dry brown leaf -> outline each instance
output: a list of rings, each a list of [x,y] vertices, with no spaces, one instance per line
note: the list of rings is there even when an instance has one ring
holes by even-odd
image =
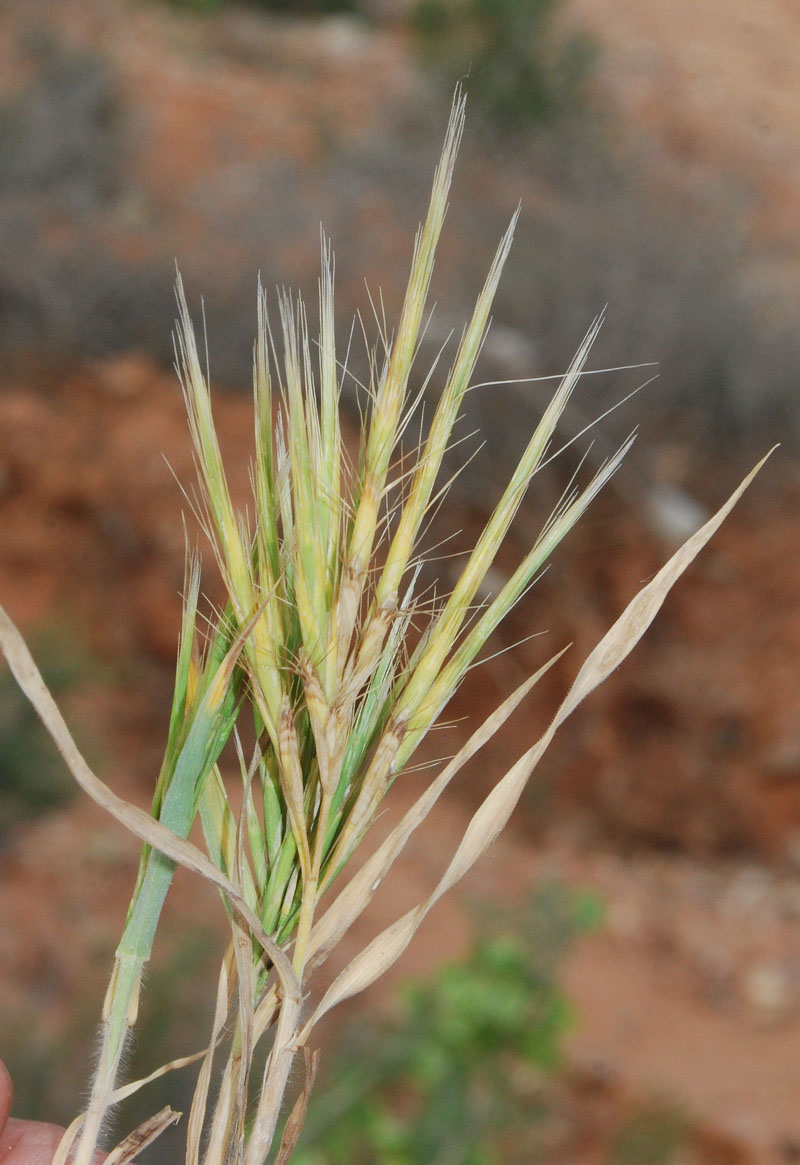
[[[85,1113],[80,1113],[69,1125],[66,1129],[57,1148],[52,1160],[52,1165],[64,1165],[68,1159],[74,1144],[83,1126],[85,1118]]]
[[[111,1094],[111,1105],[117,1105],[142,1088],[169,1073],[196,1063],[206,1055],[205,1050],[175,1059],[153,1071],[147,1076],[131,1082],[118,1088]]]
[[[311,1092],[313,1088],[318,1069],[320,1054],[318,1048],[313,1051],[305,1047],[304,1052],[306,1078],[304,1087],[293,1108],[287,1121],[275,1165],[287,1165],[296,1146],[302,1131]]]
[[[154,1141],[165,1129],[174,1124],[180,1119],[181,1114],[167,1106],[145,1121],[122,1141],[106,1158],[105,1165],[129,1165],[133,1160],[136,1154],[144,1149]]]
[[[383,931],[345,968],[331,985],[301,1033],[300,1042],[304,1042],[319,1019],[338,1004],[367,988],[387,971],[405,950],[425,916],[442,895],[460,880],[486,850],[509,819],[532,772],[559,727],[584,698],[607,677],[629,654],[650,624],[672,586],[716,531],[766,461],[766,456],[752,470],[720,510],[677,551],[646,587],[638,593],[587,659],[548,729],[539,741],[520,758],[489,794],[473,816],[461,841],[443,876],[430,896]]]

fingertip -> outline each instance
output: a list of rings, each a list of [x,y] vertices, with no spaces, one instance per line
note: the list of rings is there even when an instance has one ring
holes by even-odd
[[[13,1087],[10,1075],[3,1061],[0,1059],[0,1131],[4,1130],[10,1115],[13,1096]]]

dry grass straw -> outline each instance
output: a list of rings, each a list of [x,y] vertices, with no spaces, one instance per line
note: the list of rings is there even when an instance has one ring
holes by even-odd
[[[434,903],[470,869],[505,824],[539,758],[566,717],[629,653],[653,618],[670,587],[717,528],[757,471],[637,596],[585,663],[546,734],[512,766],[478,809],[439,883],[425,900],[372,940],[314,1005],[306,1004],[313,972],[339,943],[448,784],[533,688],[549,664],[523,684],[477,729],[381,845],[331,902],[329,889],[358,846],[384,797],[448,702],[487,639],[620,463],[629,442],[586,485],[565,497],[538,539],[497,595],[476,610],[476,598],[526,491],[546,456],[562,411],[582,373],[599,321],[589,331],[449,595],[430,611],[415,598],[420,538],[434,506],[441,500],[440,469],[489,324],[492,302],[511,242],[513,221],[500,245],[459,345],[426,435],[411,464],[398,459],[399,444],[415,403],[409,392],[463,119],[463,98],[456,97],[426,219],[417,237],[406,296],[395,335],[381,334],[382,358],[374,356],[358,466],[347,465],[338,418],[342,373],[335,345],[332,257],[323,240],[319,337],[312,342],[303,303],[281,295],[279,338],[268,327],[265,295],[259,290],[259,328],[254,361],[255,444],[252,515],[234,510],[216,435],[210,396],[181,285],[177,353],[201,488],[200,517],[213,544],[229,601],[205,629],[199,627],[200,566],[190,555],[168,742],[150,813],[125,803],[93,775],[76,748],[23,642],[5,614],[0,612],[0,642],[14,674],[41,716],[80,786],[144,844],[138,878],[103,1009],[101,1052],[87,1110],[69,1128],[54,1161],[89,1165],[109,1108],[147,1080],[119,1087],[116,1080],[126,1037],[136,1021],[140,982],[175,868],[181,864],[218,887],[230,920],[231,941],[223,960],[207,1050],[156,1070],[148,1080],[198,1058],[202,1063],[187,1126],[186,1163],[261,1165],[273,1150],[286,1161],[299,1134],[317,1060],[306,1050],[319,1018],[372,983],[401,955]],[[276,1151],[273,1144],[288,1075],[299,1051],[306,1051],[307,1082]],[[175,1118],[167,1109],[116,1146],[112,1160],[122,1165]],[[230,738],[236,742],[243,796],[234,800],[216,762]],[[254,1051],[264,1038],[272,1041],[263,1078],[253,1091],[250,1078]],[[426,630],[412,651],[407,637],[412,618],[428,613]],[[246,758],[237,728],[247,720],[258,744]],[[186,840],[199,817],[208,854]]]

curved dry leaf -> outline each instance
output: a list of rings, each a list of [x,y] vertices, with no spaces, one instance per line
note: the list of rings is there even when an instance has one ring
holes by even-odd
[[[110,1104],[114,1107],[142,1088],[173,1071],[195,1064],[206,1055],[206,1049],[186,1056],[175,1059],[159,1067],[146,1076],[115,1089],[111,1096]]]
[[[180,1119],[181,1114],[167,1106],[146,1120],[124,1139],[106,1158],[105,1165],[129,1165],[136,1155],[152,1143],[165,1130]]]
[[[509,819],[532,772],[559,727],[584,698],[602,682],[627,656],[647,629],[672,586],[716,531],[770,455],[766,455],[746,477],[719,511],[676,552],[648,585],[639,592],[586,660],[568,694],[542,738],[520,758],[489,794],[473,816],[461,841],[443,876],[430,896],[378,935],[336,978],[303,1028],[299,1042],[304,1042],[319,1019],[338,1004],[367,988],[387,971],[405,950],[425,916],[440,897],[464,876],[486,850]]]
[[[426,818],[451,781],[463,767],[497,732],[539,680],[565,652],[565,648],[524,681],[475,731],[432,783],[420,796],[377,850],[364,864],[347,884],[313,929],[309,947],[309,968],[321,965],[346,932],[368,905],[384,878],[414,832]]]
[[[603,639],[587,658],[558,714],[562,722],[580,702],[612,673],[626,657],[650,625],[670,588],[710,539],[728,515],[777,446],[767,453],[747,475],[722,508],[684,543],[646,586],[641,589]]]
[[[275,1165],[287,1165],[300,1137],[305,1119],[308,1103],[318,1070],[320,1054],[319,1050],[312,1051],[306,1047],[304,1051],[305,1067],[305,1083],[303,1089],[294,1106],[286,1123]]]
[[[65,1165],[68,1159],[72,1149],[83,1126],[85,1118],[85,1113],[80,1113],[67,1127],[60,1141],[52,1160],[52,1165]]]

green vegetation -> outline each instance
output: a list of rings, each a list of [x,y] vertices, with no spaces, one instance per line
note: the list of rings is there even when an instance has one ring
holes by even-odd
[[[344,1042],[312,1098],[301,1143],[293,1158],[297,1165],[333,1165],[338,1162],[384,1165],[416,1165],[420,1162],[475,1165],[532,1160],[548,1109],[541,1082],[560,1065],[562,1038],[573,1022],[573,1012],[557,983],[560,963],[573,938],[596,925],[601,912],[597,899],[553,884],[540,891],[523,913],[505,919],[501,934],[496,919],[468,956],[407,987],[400,1012],[390,1025],[376,1026]]]
[[[337,13],[357,11],[360,6],[353,0],[245,0],[250,6],[269,12],[299,15],[332,15]],[[168,0],[173,6],[193,9],[200,12],[210,12],[226,5],[229,0]]]
[[[65,805],[74,795],[75,787],[44,727],[8,671],[4,670],[0,674],[0,837],[17,822],[32,818]],[[49,686],[63,699],[80,678],[84,666],[76,655],[74,643],[68,646],[61,635],[43,634],[38,638],[38,655],[43,661],[42,669]]]
[[[584,34],[563,32],[558,26],[560,0],[419,0],[412,17],[424,57],[444,74],[448,83],[466,77],[470,94],[481,104],[498,125],[513,131],[554,117],[580,102],[596,53],[593,41]]]
[[[689,1134],[689,1122],[685,1111],[670,1104],[653,1104],[636,1112],[623,1127],[612,1145],[608,1165],[670,1165],[684,1146]]]
[[[297,14],[332,14],[341,12],[358,10],[359,5],[353,0],[248,0],[252,5],[267,11],[292,13]]]

